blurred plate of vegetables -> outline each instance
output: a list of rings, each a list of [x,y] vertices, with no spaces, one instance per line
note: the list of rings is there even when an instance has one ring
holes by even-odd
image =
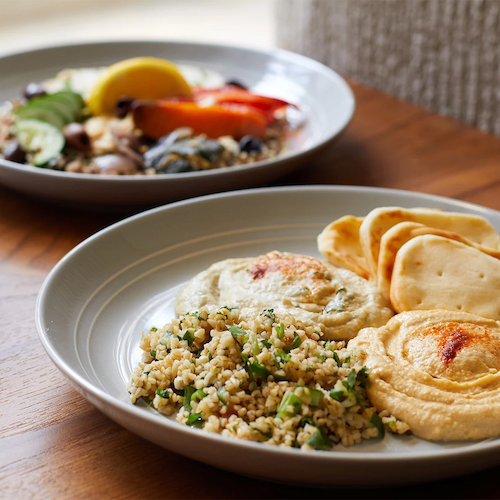
[[[350,120],[354,109],[354,99],[348,85],[333,71],[305,57],[279,50],[269,52],[218,45],[166,42],[108,42],[46,48],[0,58],[0,183],[39,197],[65,202],[103,206],[150,206],[198,195],[258,185],[270,182],[303,165],[338,136]]]

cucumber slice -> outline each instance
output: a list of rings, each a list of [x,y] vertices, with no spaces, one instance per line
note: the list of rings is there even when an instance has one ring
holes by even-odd
[[[58,128],[63,128],[66,124],[78,121],[82,118],[85,104],[81,96],[73,92],[67,91],[63,91],[46,95],[33,99],[26,105],[17,109],[15,113],[20,120],[33,119],[46,122]]]
[[[71,112],[73,117],[73,121],[77,121],[81,119],[85,105],[84,101],[80,95],[72,92],[66,91],[62,91],[49,95],[53,99],[57,99],[57,101],[64,104],[69,108]]]
[[[54,109],[44,107],[36,106],[31,106],[30,105],[20,108],[15,111],[18,121],[33,120],[39,121],[46,122],[55,127],[61,129],[64,127],[65,123],[64,117]]]
[[[49,161],[58,156],[65,144],[65,140],[63,135],[59,129],[47,122],[31,119],[24,119],[16,122],[15,128],[16,136],[19,142],[25,150],[34,153],[33,162],[34,166],[43,166]]]
[[[56,99],[52,99],[51,95],[43,98],[33,99],[27,107],[28,108],[32,108],[47,109],[56,113],[61,117],[65,125],[74,121],[75,120],[75,116],[72,109],[65,104]]]

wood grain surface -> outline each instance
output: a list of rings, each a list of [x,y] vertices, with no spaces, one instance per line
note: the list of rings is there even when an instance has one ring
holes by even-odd
[[[114,215],[72,210],[37,201],[0,187],[0,363],[1,369],[0,402],[0,498],[55,498],[59,499],[144,498],[499,498],[500,492],[498,482],[499,468],[466,477],[429,484],[393,489],[359,490],[354,483],[350,490],[322,490],[278,485],[239,476],[203,465],[164,450],[137,437],[105,417],[70,387],[45,353],[38,339],[34,321],[34,310],[37,293],[45,277],[58,260],[85,238],[121,217]],[[444,195],[500,209],[500,139],[487,135],[451,119],[438,116],[350,81],[356,95],[357,109],[353,121],[341,139],[313,164],[278,184],[348,184],[391,187]]]

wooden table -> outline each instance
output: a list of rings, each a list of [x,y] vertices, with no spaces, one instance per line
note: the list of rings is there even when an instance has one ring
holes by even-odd
[[[108,419],[71,388],[44,352],[35,330],[34,313],[36,295],[46,275],[61,257],[89,235],[117,220],[117,216],[84,212],[57,207],[27,198],[15,192],[0,187],[0,353],[1,373],[0,396],[0,497],[22,499],[31,497],[64,499],[117,498],[313,498],[343,497],[350,498],[421,498],[498,498],[500,491],[497,480],[500,467],[471,476],[431,484],[393,489],[359,490],[354,483],[352,490],[332,491],[283,486],[238,476],[175,455],[137,437]],[[485,134],[450,119],[437,116],[417,107],[351,82],[357,98],[357,110],[352,123],[341,139],[314,164],[283,180],[279,184],[350,184],[391,187],[444,195],[480,204],[500,210],[500,139]]]

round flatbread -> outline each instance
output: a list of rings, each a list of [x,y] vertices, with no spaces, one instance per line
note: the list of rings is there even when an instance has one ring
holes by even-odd
[[[453,232],[426,226],[422,224],[414,222],[403,222],[397,224],[388,230],[381,238],[380,248],[378,260],[377,279],[377,285],[384,298],[390,301],[390,288],[395,259],[398,251],[406,242],[413,238],[427,234],[439,236],[453,240],[475,248],[495,258],[500,259],[500,251],[498,251],[484,247],[465,238],[458,234]]]
[[[397,312],[416,310],[446,309],[453,311],[463,311],[500,321],[500,260],[486,254],[475,248],[453,240],[433,235],[416,236],[403,245],[397,253],[392,276],[390,291],[391,302]]]
[[[348,215],[331,223],[322,231],[318,237],[318,249],[323,256],[330,262],[339,267],[347,268],[366,279],[370,279],[370,274],[365,257],[362,250],[359,235],[359,230],[364,219]]]
[[[375,279],[377,275],[378,261],[382,236],[391,228],[397,224],[406,221],[422,223],[427,226],[452,232],[480,245],[495,250],[500,250],[500,236],[492,225],[485,219],[476,215],[447,212],[421,208],[407,209],[399,207],[381,207],[373,210],[367,215],[360,228],[360,241],[370,272]]]

